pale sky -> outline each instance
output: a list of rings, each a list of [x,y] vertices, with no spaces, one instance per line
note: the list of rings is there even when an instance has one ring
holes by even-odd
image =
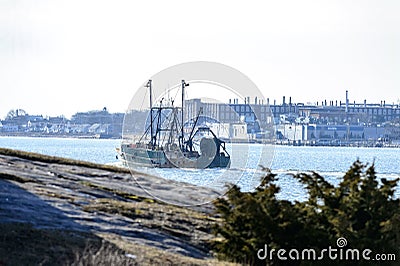
[[[105,106],[112,112],[124,112],[136,90],[151,76],[170,66],[191,61],[211,61],[228,65],[247,75],[271,101],[276,100],[281,104],[282,96],[291,97],[293,102],[314,102],[324,100],[345,100],[345,89],[349,90],[350,102],[355,101],[398,103],[400,95],[400,1],[350,1],[303,1],[168,1],[32,0],[0,0],[0,118],[4,118],[10,109],[23,108],[30,114],[63,115],[69,117],[76,112],[101,109]]]

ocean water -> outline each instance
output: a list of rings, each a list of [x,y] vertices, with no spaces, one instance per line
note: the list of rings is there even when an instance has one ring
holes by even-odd
[[[107,163],[117,162],[115,148],[119,146],[121,140],[109,139],[85,139],[63,138],[47,138],[25,137],[0,137],[0,147],[20,150],[55,156],[63,157],[92,162],[104,164]]]
[[[226,190],[226,184],[237,184],[245,191],[250,191],[257,187],[263,174],[259,165],[271,168],[273,173],[278,173],[278,185],[282,188],[279,197],[291,200],[304,200],[307,196],[301,184],[290,175],[302,172],[316,171],[334,185],[338,184],[345,173],[357,158],[365,163],[375,163],[378,178],[392,179],[400,176],[400,148],[367,148],[345,147],[304,147],[282,146],[269,146],[257,144],[233,144],[227,146],[232,158],[232,163],[229,170],[221,169],[204,169],[200,170],[186,169],[148,169],[144,168],[134,169],[165,178],[210,187],[222,191]],[[120,164],[115,149],[120,145],[120,140],[94,139],[44,138],[17,137],[0,137],[0,147],[9,148],[57,156],[106,164]],[[400,194],[399,188],[396,193],[397,198]]]

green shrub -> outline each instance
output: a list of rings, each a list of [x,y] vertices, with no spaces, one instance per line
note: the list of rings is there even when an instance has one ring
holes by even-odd
[[[379,184],[376,175],[374,165],[369,166],[356,160],[345,175],[338,186],[333,186],[317,173],[292,175],[304,185],[308,193],[308,199],[304,202],[281,200],[276,197],[280,189],[275,183],[277,179],[276,175],[268,171],[263,178],[260,186],[253,192],[242,192],[236,185],[228,192],[225,198],[219,198],[215,203],[216,211],[223,221],[215,227],[215,233],[218,237],[213,246],[219,258],[232,261],[254,265],[285,265],[289,263],[298,264],[339,263],[325,256],[323,261],[301,260],[283,261],[279,260],[275,254],[271,259],[261,260],[257,259],[257,252],[267,244],[269,249],[284,249],[288,251],[294,248],[298,250],[309,249],[315,249],[317,253],[330,246],[337,248],[336,242],[338,238],[343,237],[347,240],[347,245],[343,249],[348,248],[362,250],[369,249],[376,253],[396,254],[396,260],[400,260],[399,254],[400,238],[400,210],[399,199],[395,199],[393,195],[399,179],[389,181],[383,178]],[[359,260],[351,263],[362,264],[366,261]]]

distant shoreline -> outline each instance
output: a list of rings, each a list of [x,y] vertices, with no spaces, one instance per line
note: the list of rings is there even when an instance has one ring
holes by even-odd
[[[115,137],[104,137],[100,135],[96,134],[50,134],[52,133],[47,134],[31,132],[27,133],[23,132],[0,132],[0,137],[25,137],[46,138],[64,138],[85,139],[112,139],[121,140],[121,138]]]
[[[354,147],[377,148],[400,148],[400,143],[382,143],[382,145],[372,145],[375,143],[365,141],[363,142],[358,141],[341,144],[324,143],[314,142],[302,142],[294,144],[293,145],[293,141],[283,140],[276,140],[274,144],[270,142],[263,144],[269,144],[283,146],[311,147]],[[0,132],[0,137],[17,137],[40,138],[66,138],[75,139],[98,139],[119,140],[123,141],[122,138],[112,137],[103,137],[96,134],[50,134],[36,133],[28,132],[30,133],[20,132]],[[232,140],[231,143],[234,144],[262,144],[262,142],[257,140]],[[229,142],[227,139],[226,141],[228,144]]]

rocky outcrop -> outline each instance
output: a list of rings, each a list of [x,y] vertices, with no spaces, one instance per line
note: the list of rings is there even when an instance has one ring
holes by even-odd
[[[116,245],[128,259],[135,263],[144,264],[162,263],[166,259],[175,264],[185,263],[192,264],[214,264],[218,262],[213,260],[209,251],[212,237],[211,228],[219,220],[212,216],[212,205],[197,205],[205,200],[200,195],[207,197],[217,192],[189,185],[179,186],[174,182],[133,172],[134,177],[125,169],[23,152],[0,149],[0,224],[27,224],[36,230],[52,230],[90,234]],[[152,189],[152,192],[169,199],[177,205],[186,205],[192,207],[181,207],[165,203],[152,198],[138,185],[136,179],[147,182]],[[195,188],[197,197],[192,196]]]

